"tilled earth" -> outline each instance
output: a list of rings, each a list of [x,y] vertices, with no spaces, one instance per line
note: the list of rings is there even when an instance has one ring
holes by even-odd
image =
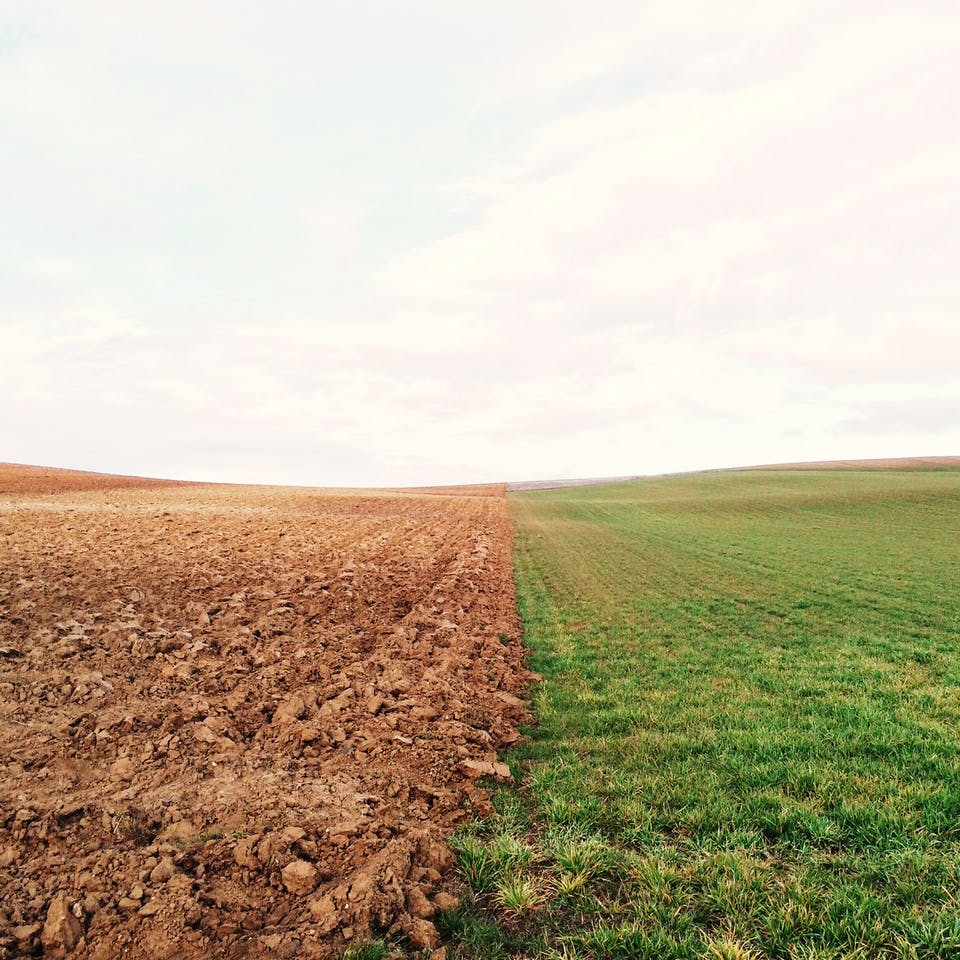
[[[329,957],[373,930],[402,938],[415,949],[439,948],[433,917],[456,904],[447,838],[456,824],[489,808],[478,777],[510,777],[495,751],[518,740],[529,673],[524,666],[513,593],[510,526],[501,487],[415,494],[100,481],[0,465],[0,956],[150,957]]]

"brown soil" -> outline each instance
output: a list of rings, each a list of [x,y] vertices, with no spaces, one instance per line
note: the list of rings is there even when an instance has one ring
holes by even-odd
[[[455,825],[490,808],[476,777],[509,775],[495,751],[517,740],[526,715],[521,697],[532,676],[524,667],[512,586],[510,524],[502,495],[456,496],[199,485],[134,486],[79,478],[80,492],[52,493],[50,477],[6,467],[0,476],[8,495],[0,496],[0,957],[40,954],[94,958],[243,957],[328,957],[371,930],[403,931],[414,948],[437,947],[434,913],[454,887],[447,838]]]
[[[125,488],[148,488],[193,485],[178,481],[128,476],[121,476],[83,471],[5,463],[0,463],[0,494],[30,494],[34,495]]]
[[[503,497],[508,485],[502,484],[489,484],[446,486],[399,488],[390,492],[405,494],[418,494],[436,496],[484,496]]]

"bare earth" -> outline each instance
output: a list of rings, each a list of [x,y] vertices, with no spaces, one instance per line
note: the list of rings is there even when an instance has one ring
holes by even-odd
[[[439,945],[431,917],[454,904],[447,837],[456,824],[490,807],[474,780],[481,775],[510,776],[495,751],[518,740],[527,683],[513,593],[510,525],[501,488],[419,494],[173,484],[0,465],[0,957],[40,954],[91,958],[246,957],[329,957],[372,928],[404,932],[416,948]]]
[[[37,495],[123,488],[146,488],[193,485],[177,481],[127,476],[120,476],[84,471],[5,463],[0,463],[0,494],[33,494]]]

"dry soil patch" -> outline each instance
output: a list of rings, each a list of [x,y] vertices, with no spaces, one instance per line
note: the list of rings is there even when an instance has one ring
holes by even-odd
[[[450,886],[449,832],[487,802],[474,777],[502,772],[495,751],[518,738],[529,674],[524,668],[513,594],[510,526],[501,489],[481,495],[349,494],[277,488],[95,485],[94,489],[54,493],[45,479],[12,481],[7,466],[0,516],[0,957],[39,953],[91,957],[326,957],[372,927],[406,931],[415,946],[436,946],[435,898]]]

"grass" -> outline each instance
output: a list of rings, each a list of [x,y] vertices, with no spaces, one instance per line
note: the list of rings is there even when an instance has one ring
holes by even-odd
[[[672,477],[626,484],[514,495],[518,600],[535,668],[545,677],[533,705],[541,724],[509,760],[524,775],[520,788],[496,794],[497,815],[462,832],[457,842],[463,874],[473,893],[459,913],[442,919],[459,957],[722,958],[960,958],[960,472],[742,471]]]
[[[391,950],[386,944],[379,940],[367,940],[359,943],[349,945],[342,954],[342,960],[387,960],[391,955]]]

